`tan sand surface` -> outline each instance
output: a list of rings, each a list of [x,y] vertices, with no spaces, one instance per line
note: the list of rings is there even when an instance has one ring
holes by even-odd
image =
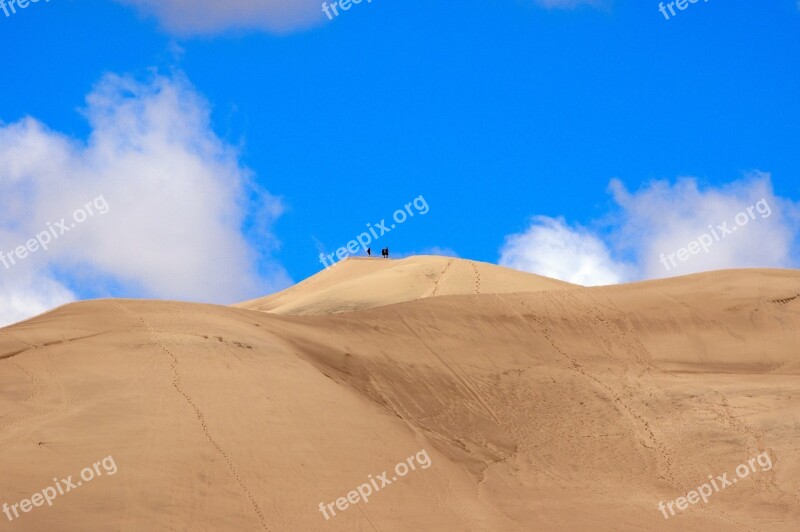
[[[800,271],[736,270],[610,287],[585,288],[473,261],[440,257],[414,257],[402,260],[347,260],[284,292],[233,307],[139,300],[100,300],[68,305],[0,331],[0,503],[14,504],[69,476],[111,455],[118,471],[104,474],[11,521],[0,513],[2,530],[366,530],[704,530],[800,530]],[[424,449],[431,461],[356,503],[327,520],[319,509],[385,472],[396,478],[394,466]],[[772,468],[756,467],[744,478],[666,520],[657,505],[675,500],[718,475],[734,478],[737,465],[768,455]]]
[[[387,260],[379,258],[349,258],[286,290],[273,295],[241,303],[237,307],[283,314],[324,314],[351,311],[437,296],[488,293],[530,292],[574,286],[564,282],[476,261],[436,256],[416,256],[401,260]]]

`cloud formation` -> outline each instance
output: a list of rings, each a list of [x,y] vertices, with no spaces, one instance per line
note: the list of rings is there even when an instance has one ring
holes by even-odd
[[[231,29],[256,30],[263,30],[275,33],[282,33],[323,23],[323,15],[320,2],[316,0],[228,0],[224,1],[212,0],[114,0],[119,3],[132,6],[145,16],[154,16],[166,31],[179,35],[212,34]]]
[[[621,181],[612,179],[609,188],[619,209],[610,215],[611,227],[602,233],[571,226],[562,219],[535,217],[526,232],[509,236],[500,252],[500,264],[584,285],[595,285],[674,276],[728,268],[781,268],[796,267],[798,263],[798,231],[800,227],[800,205],[775,195],[769,174],[759,172],[722,186],[702,188],[695,178],[681,178],[674,182],[654,181],[634,192],[629,192]]]
[[[211,131],[208,105],[181,75],[170,78],[156,75],[145,84],[124,76],[106,75],[88,96],[85,113],[92,131],[85,143],[51,130],[31,117],[0,127],[0,190],[5,208],[0,212],[0,251],[9,254],[64,218],[69,231],[55,238],[47,250],[40,249],[7,268],[0,263],[0,323],[7,324],[85,295],[123,294],[133,296],[230,303],[285,286],[290,280],[280,265],[259,254],[242,228],[248,227],[268,249],[278,245],[268,228],[281,211],[281,202],[253,184],[250,172],[239,164],[237,152]],[[101,194],[108,206],[107,213],[93,216],[72,228],[73,214]]]
[[[426,255],[433,255],[438,256],[458,258],[460,257],[457,252],[450,248],[438,246],[432,246],[415,251],[411,251],[395,253],[390,248],[392,258],[400,259],[410,257]]]
[[[663,181],[654,182],[634,193],[629,192],[619,180],[613,180],[609,188],[621,209],[620,224],[615,238],[623,247],[632,250],[636,257],[641,278],[657,278],[719,269],[757,267],[791,267],[796,258],[798,222],[798,205],[775,195],[769,174],[755,173],[723,186],[701,188],[695,178],[682,178],[673,184]],[[688,249],[691,243],[703,239],[703,235],[711,236],[712,244],[696,253],[691,253],[687,260],[677,260],[674,268],[671,261],[664,265],[662,256],[677,255],[679,249]]]
[[[184,36],[216,34],[230,30],[259,30],[280,34],[320,25],[329,19],[323,15],[321,0],[229,0],[224,2],[216,0],[113,0],[118,3],[131,6],[144,16],[156,18],[163,29],[169,33]],[[537,5],[549,9],[572,9],[582,5],[602,8],[608,0],[533,0]]]
[[[556,219],[544,216],[535,216],[525,232],[508,236],[501,252],[499,265],[587,286],[617,284],[630,278],[630,267],[614,260],[608,247],[599,237],[579,226],[570,227],[563,218]]]

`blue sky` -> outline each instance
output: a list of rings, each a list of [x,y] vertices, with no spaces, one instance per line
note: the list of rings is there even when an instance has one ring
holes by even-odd
[[[794,0],[767,2],[701,0],[666,20],[655,2],[572,2],[521,0],[434,2],[376,0],[355,5],[330,22],[316,1],[198,0],[189,11],[176,0],[43,0],[0,19],[2,100],[0,104],[0,250],[7,255],[54,222],[102,195],[110,207],[38,250],[0,269],[0,322],[7,323],[72,299],[111,296],[170,298],[226,303],[262,295],[321,271],[319,252],[329,254],[421,195],[430,209],[409,219],[372,244],[373,250],[389,245],[393,254],[442,253],[505,265],[587,284],[605,284],[729,267],[796,267],[800,162],[800,5]],[[771,213],[752,217],[737,235],[714,242],[714,247],[668,266],[659,261],[763,198]]]

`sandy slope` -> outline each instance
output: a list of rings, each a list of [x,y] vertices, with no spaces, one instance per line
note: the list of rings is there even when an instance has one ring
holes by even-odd
[[[364,309],[437,296],[489,293],[532,292],[574,286],[561,281],[508,269],[487,263],[436,256],[417,256],[399,260],[386,260],[378,258],[349,258],[296,285],[276,294],[235,305],[241,308],[266,311],[281,314],[326,314]]]
[[[10,522],[0,513],[3,528],[25,530],[797,530],[800,522],[800,272],[756,270],[721,272],[648,283],[587,289],[462,260],[416,258],[403,261],[348,261],[291,290],[248,306],[273,312],[186,303],[112,300],[78,303],[0,331],[0,502],[15,502],[112,454],[118,469]],[[706,482],[710,474],[734,476],[735,467],[765,451],[773,464],[667,520],[657,508]],[[430,458],[430,467],[414,471],[326,521],[317,505],[331,502],[383,472],[423,449]],[[398,288],[405,272],[411,298]]]

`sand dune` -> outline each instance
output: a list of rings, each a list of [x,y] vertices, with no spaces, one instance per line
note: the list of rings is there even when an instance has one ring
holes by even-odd
[[[6,529],[28,530],[797,530],[800,524],[800,272],[769,270],[724,271],[661,281],[589,289],[471,261],[434,257],[416,257],[400,261],[348,260],[284,292],[233,307],[152,301],[108,300],[72,304],[0,331],[0,425],[2,501],[11,505],[88,466],[112,455],[117,468],[11,521],[0,515]],[[772,467],[755,466],[746,478],[665,519],[657,505],[682,497],[718,474],[735,477],[736,466],[766,455]],[[320,509],[386,472],[391,483],[326,520]],[[430,461],[396,480],[395,465],[423,451]]]
[[[531,292],[574,286],[561,281],[508,269],[487,263],[436,256],[418,256],[400,260],[387,260],[376,258],[349,258],[282,292],[236,305],[241,308],[265,311],[281,314],[327,314],[357,310],[437,296],[489,293]]]

